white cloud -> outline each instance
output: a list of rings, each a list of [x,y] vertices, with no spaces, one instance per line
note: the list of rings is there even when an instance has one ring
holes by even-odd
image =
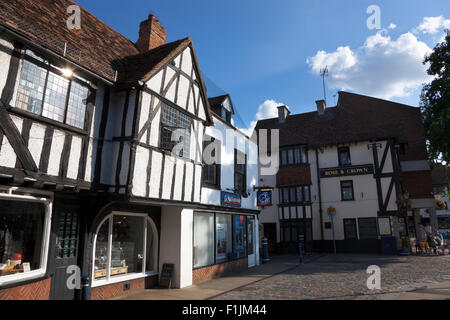
[[[328,65],[329,73],[329,87],[342,90],[352,90],[358,93],[389,99],[393,97],[404,97],[409,95],[430,79],[426,72],[427,67],[422,64],[424,56],[432,50],[423,42],[417,39],[415,35],[409,32],[399,36],[396,40],[380,32],[367,38],[364,44],[354,50],[349,47],[339,47],[333,52],[318,51],[315,56],[307,58],[307,62],[314,74],[319,74],[320,69]]]
[[[445,19],[443,15],[436,17],[425,17],[422,22],[419,26],[413,29],[413,32],[417,33],[430,34],[435,34],[446,28],[450,28],[450,19]]]
[[[255,120],[251,121],[249,128],[240,128],[240,130],[248,136],[252,136],[251,135],[256,125],[258,120],[260,120],[278,117],[278,111],[277,107],[285,104],[276,101],[271,99],[268,99],[261,104],[259,105],[258,110],[255,116]]]
[[[394,29],[398,26],[397,25],[393,23],[389,23],[391,24],[388,26],[388,29]]]

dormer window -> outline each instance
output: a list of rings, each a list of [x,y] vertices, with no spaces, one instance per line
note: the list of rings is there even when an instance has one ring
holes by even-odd
[[[22,65],[18,86],[15,107],[77,128],[84,129],[84,123],[89,91],[88,85],[75,78],[70,79],[63,76],[63,72],[37,56],[32,52],[27,50]]]

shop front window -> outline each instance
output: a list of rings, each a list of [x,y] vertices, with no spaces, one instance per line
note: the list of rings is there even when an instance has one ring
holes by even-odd
[[[231,215],[217,214],[216,217],[216,263],[227,261],[229,253],[232,252],[232,228]]]
[[[147,215],[121,214],[113,214],[104,221],[97,232],[96,237],[94,267],[94,280],[107,280],[116,278],[127,275],[131,275],[144,274],[150,272],[156,272],[157,236],[156,228]]]
[[[193,250],[194,268],[206,266],[214,264],[214,214],[208,213],[199,213],[195,212],[194,215],[194,246]]]
[[[15,281],[37,273],[39,269],[43,274],[45,271],[46,252],[45,247],[45,230],[48,223],[46,215],[46,205],[41,202],[9,200],[2,200],[0,202],[0,284],[9,280]]]
[[[247,242],[246,235],[246,228],[245,223],[246,221],[245,216],[233,216],[233,242],[234,254],[235,258],[241,258],[246,256],[246,246]]]

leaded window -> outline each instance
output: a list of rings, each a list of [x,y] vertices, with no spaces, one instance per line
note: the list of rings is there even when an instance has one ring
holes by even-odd
[[[162,109],[161,130],[161,148],[172,152],[178,156],[188,158],[190,153],[191,118],[175,108],[168,105],[164,104]]]
[[[72,75],[72,78],[64,77],[62,71],[55,68],[46,61],[29,50],[27,50],[23,61],[19,79],[15,107],[44,117],[82,129],[84,129],[85,116],[89,92],[88,85]]]

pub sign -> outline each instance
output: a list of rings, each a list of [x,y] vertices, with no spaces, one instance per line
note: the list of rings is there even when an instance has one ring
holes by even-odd
[[[348,166],[344,167],[328,168],[320,169],[320,177],[323,178],[336,177],[345,176],[362,175],[373,174],[374,170],[373,165],[370,164],[368,165]]]

